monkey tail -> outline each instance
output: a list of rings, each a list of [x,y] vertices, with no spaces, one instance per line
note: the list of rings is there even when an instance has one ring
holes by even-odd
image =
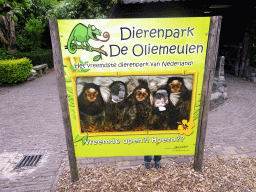
[[[73,43],[71,42],[75,39],[74,36],[74,31],[76,30],[73,29],[69,37],[68,42],[68,51],[72,54],[74,54],[77,50],[75,43]]]

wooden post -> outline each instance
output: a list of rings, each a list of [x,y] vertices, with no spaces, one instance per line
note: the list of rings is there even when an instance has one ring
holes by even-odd
[[[57,77],[57,81],[59,94],[60,104],[61,104],[63,121],[65,132],[68,154],[70,169],[71,177],[71,181],[74,182],[78,180],[78,172],[75,154],[73,140],[71,125],[69,111],[67,96],[66,86],[64,72],[62,55],[59,36],[58,28],[56,19],[49,19],[50,32],[51,36],[52,46],[53,55],[55,72]]]
[[[249,78],[249,68],[250,60],[250,56],[251,55],[247,54],[247,59],[246,60],[244,72],[244,76],[246,79],[247,81]]]
[[[197,172],[202,170],[202,165],[204,149],[205,140],[207,123],[208,114],[210,103],[210,98],[212,87],[215,72],[218,50],[219,44],[219,40],[221,24],[222,17],[220,16],[215,16],[211,18],[210,26],[208,43],[205,67],[203,85],[201,99],[201,106],[199,118],[198,129],[196,146],[194,158],[194,168]]]
[[[238,52],[236,61],[235,72],[235,76],[238,76],[239,69],[240,59],[241,55],[242,43],[239,43]]]
[[[249,46],[249,38],[250,38],[248,33],[246,32],[244,36],[243,49],[243,53],[242,58],[240,71],[239,76],[241,77],[243,75],[245,66],[246,60],[248,54]]]

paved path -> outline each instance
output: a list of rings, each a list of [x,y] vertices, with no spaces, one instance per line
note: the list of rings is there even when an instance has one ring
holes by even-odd
[[[34,80],[30,82],[23,83],[13,87],[0,87],[0,99],[1,97],[0,107],[0,191],[54,191],[54,186],[57,182],[59,178],[59,170],[62,160],[67,158],[66,146],[57,86],[55,72],[50,73]],[[256,122],[255,118],[256,114],[256,84],[239,79],[231,76],[227,76],[228,92],[229,99],[223,104],[217,108],[209,112],[205,154],[208,155],[216,154],[226,158],[230,155],[236,158],[241,157],[256,156]],[[111,158],[79,158],[78,163],[86,163],[89,167],[100,162],[108,162],[117,165],[120,169],[125,168],[143,163],[143,157],[115,157]],[[43,156],[37,167],[25,169],[21,171],[13,170],[15,166],[24,155],[29,155],[31,154],[42,154]],[[190,156],[181,157],[164,156],[162,162],[168,162],[174,158],[176,162],[184,162],[194,158]]]
[[[221,156],[230,154],[235,157],[239,157],[256,156],[256,83],[247,81],[226,74],[228,97],[229,99],[223,104],[217,108],[213,110],[211,110],[208,116],[208,121],[206,141],[206,145],[211,148],[212,151]]]
[[[1,88],[0,93],[1,102],[0,103],[0,131],[0,191],[29,191],[36,190],[41,191],[51,189],[53,184],[58,178],[57,172],[63,159],[67,154],[65,150],[66,149],[62,118],[55,73],[52,72],[30,82],[28,82],[12,87]],[[35,169],[28,169],[20,172],[12,170],[14,167],[24,155],[28,155],[31,154],[42,154],[43,158]]]

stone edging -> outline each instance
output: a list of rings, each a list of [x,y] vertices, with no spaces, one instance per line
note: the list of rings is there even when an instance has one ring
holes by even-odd
[[[47,64],[44,64],[35,66],[31,69],[31,73],[30,76],[25,80],[29,81],[34,80],[36,78],[41,76],[49,70],[47,69],[49,69]]]
[[[211,98],[210,99],[210,109],[212,109],[223,103],[228,97],[227,92],[227,84],[225,80],[224,73],[225,75],[224,69],[225,57],[223,56],[219,57],[218,57],[216,65],[214,81],[213,81]]]
[[[223,103],[224,101],[228,99],[227,88],[227,84],[225,80],[224,75],[221,81],[218,77],[214,77],[214,79],[212,87],[212,92],[210,100],[210,109],[212,109]]]

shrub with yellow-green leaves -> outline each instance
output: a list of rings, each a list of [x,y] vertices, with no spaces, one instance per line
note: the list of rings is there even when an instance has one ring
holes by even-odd
[[[30,74],[30,72],[33,66],[28,58],[20,58],[22,59],[12,60],[0,60],[0,86],[2,83],[6,83],[15,84],[18,82],[24,82],[26,79]]]

